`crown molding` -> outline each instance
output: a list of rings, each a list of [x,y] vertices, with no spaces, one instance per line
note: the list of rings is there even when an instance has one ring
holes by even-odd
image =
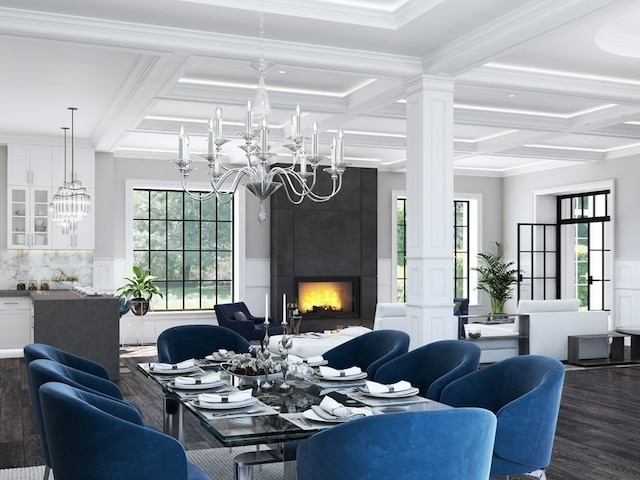
[[[234,60],[253,61],[258,57],[258,43],[256,38],[133,23],[5,8],[0,8],[0,34],[14,35],[41,39],[74,42],[127,49],[150,55],[160,55],[172,52],[193,54]],[[268,60],[281,65],[309,67],[338,71],[348,71],[358,74],[398,78],[421,73],[420,60],[415,57],[292,42],[264,40],[264,48],[268,53]]]

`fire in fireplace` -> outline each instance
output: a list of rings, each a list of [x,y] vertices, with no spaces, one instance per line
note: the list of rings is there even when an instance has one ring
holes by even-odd
[[[298,305],[300,312],[304,315],[323,314],[342,315],[351,315],[358,314],[358,309],[359,283],[357,278],[343,278],[296,278]]]

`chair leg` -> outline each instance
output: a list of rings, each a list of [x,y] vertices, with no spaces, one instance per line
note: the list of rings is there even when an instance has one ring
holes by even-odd
[[[529,476],[537,478],[541,480],[546,480],[546,474],[544,470],[542,469],[538,470],[528,473],[528,477]]]
[[[48,477],[49,479],[51,469],[50,466],[46,465],[45,468],[45,470],[43,480],[48,480]]]

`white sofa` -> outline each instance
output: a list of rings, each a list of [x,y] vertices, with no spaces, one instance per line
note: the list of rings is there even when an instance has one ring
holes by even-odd
[[[608,311],[579,311],[580,300],[575,299],[565,300],[520,300],[517,311],[520,314],[528,314],[529,320],[529,353],[548,356],[563,361],[567,360],[568,354],[568,336],[579,335],[606,334],[609,330]]]

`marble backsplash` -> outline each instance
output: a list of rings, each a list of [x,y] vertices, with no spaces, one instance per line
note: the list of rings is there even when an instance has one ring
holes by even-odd
[[[93,251],[43,250],[0,250],[0,290],[16,290],[18,283],[24,283],[28,289],[30,282],[34,282],[39,290],[42,283],[46,282],[50,289],[63,288],[70,288],[75,284],[85,286],[93,286]],[[75,282],[61,281],[53,281],[57,278],[77,277]]]

